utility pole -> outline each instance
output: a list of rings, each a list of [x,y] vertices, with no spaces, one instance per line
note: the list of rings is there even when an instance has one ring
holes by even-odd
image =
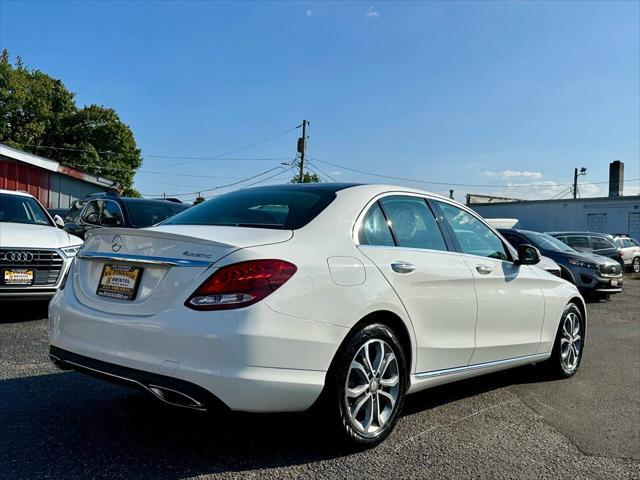
[[[298,139],[297,148],[298,153],[300,153],[299,174],[299,182],[303,184],[304,174],[304,162],[306,150],[306,138],[307,140],[306,132],[306,128],[309,123],[305,118],[302,123],[302,136]]]
[[[588,168],[582,167],[579,172],[577,167],[574,170],[573,193],[573,199],[576,199],[578,194],[578,177],[584,175],[586,175],[587,169]]]

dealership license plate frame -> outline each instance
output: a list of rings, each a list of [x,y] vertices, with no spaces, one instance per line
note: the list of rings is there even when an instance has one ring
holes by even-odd
[[[35,270],[27,268],[5,268],[2,272],[2,286],[20,287],[29,286],[33,285],[35,278]],[[27,281],[20,282],[8,281],[8,274],[19,274],[24,273],[31,275],[30,276]]]
[[[610,281],[611,287],[617,287],[621,284],[620,283],[619,279],[615,278],[617,279],[611,279]]]
[[[136,298],[143,272],[143,268],[139,266],[116,263],[106,263],[103,267],[96,291],[96,295],[119,300],[132,301]],[[114,285],[110,283],[104,283],[105,277],[115,277],[120,276],[129,277],[129,285]]]

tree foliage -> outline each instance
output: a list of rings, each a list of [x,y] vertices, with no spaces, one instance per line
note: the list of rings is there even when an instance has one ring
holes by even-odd
[[[63,83],[38,70],[26,68],[19,57],[11,64],[8,51],[4,49],[0,57],[0,142],[36,154],[59,161],[64,164],[113,180],[122,185],[125,195],[140,196],[132,187],[135,172],[141,165],[142,159],[131,129],[123,123],[113,109],[98,105],[91,105],[80,108],[76,105],[73,93],[67,90]]]
[[[295,175],[291,180],[290,183],[319,183],[321,180],[319,176],[317,174],[313,173],[305,172],[301,182],[300,176],[299,174]]]

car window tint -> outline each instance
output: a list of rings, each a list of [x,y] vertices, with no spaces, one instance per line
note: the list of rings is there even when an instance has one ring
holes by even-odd
[[[471,214],[459,208],[449,204],[438,202],[445,218],[453,231],[455,237],[461,249],[464,253],[503,260],[509,260],[505,247],[500,239],[492,230]]]
[[[364,245],[395,246],[391,232],[383,213],[378,203],[374,203],[370,208],[366,214],[361,224],[358,234],[359,244]]]
[[[517,248],[520,244],[526,243],[524,239],[516,235],[509,233],[502,233],[503,235],[511,245]]]
[[[589,247],[588,238],[585,236],[567,236],[566,239],[566,243],[572,247],[578,249],[576,248],[588,249]]]
[[[593,249],[594,251],[615,248],[613,244],[606,239],[601,237],[591,237]]]
[[[312,220],[329,205],[336,197],[335,192],[330,190],[297,188],[293,187],[260,187],[235,191],[214,197],[166,221],[165,224],[178,225],[214,225],[280,229],[297,229],[301,228]]]
[[[97,224],[99,220],[100,206],[100,202],[93,200],[88,203],[85,208],[82,214],[82,220],[86,223],[93,224]]]
[[[123,215],[120,206],[116,202],[110,201],[106,201],[104,205],[101,218],[101,222],[105,223],[109,221],[109,225],[118,226],[122,226],[124,223]]]
[[[144,200],[137,199],[133,200],[125,200],[131,222],[135,227],[142,228],[148,227],[164,221],[177,214],[184,211],[189,208],[187,205],[165,201],[155,200]]]
[[[84,206],[85,202],[76,201],[69,210],[64,218],[65,223],[75,223],[79,222],[81,213]]]
[[[391,228],[395,235],[398,246],[403,247],[429,249],[446,251],[447,247],[437,222],[424,198],[405,196],[389,196],[381,199],[380,203],[389,221]]]

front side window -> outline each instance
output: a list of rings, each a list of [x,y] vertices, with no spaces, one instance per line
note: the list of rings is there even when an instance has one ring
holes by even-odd
[[[85,208],[82,214],[82,221],[89,224],[96,225],[99,223],[100,211],[102,201],[93,200],[88,203]]]
[[[615,248],[613,244],[606,239],[601,237],[592,237],[592,246],[594,251],[608,249]]]
[[[385,212],[395,236],[398,246],[403,247],[446,251],[447,247],[437,222],[424,198],[408,196],[389,196],[381,199],[380,203]]]
[[[120,226],[124,225],[124,221],[122,212],[120,206],[116,202],[110,201],[105,201],[104,204],[100,221],[102,225],[116,226]]]
[[[34,198],[20,195],[4,194],[0,194],[0,222],[30,224],[52,226],[48,216],[40,205]]]
[[[459,208],[449,204],[438,202],[441,210],[453,233],[462,252],[464,253],[503,260],[508,260],[509,258],[504,245],[498,236],[487,226],[471,214]]]
[[[395,244],[388,224],[378,203],[376,201],[370,208],[363,219],[358,234],[358,240],[361,245],[394,246]]]

